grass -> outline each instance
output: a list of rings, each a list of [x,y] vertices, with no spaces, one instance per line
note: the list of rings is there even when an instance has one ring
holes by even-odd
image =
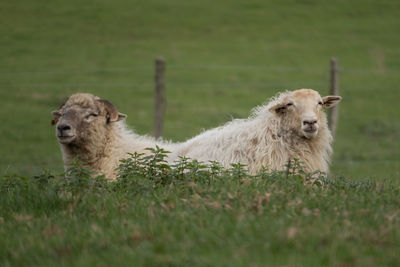
[[[112,183],[102,177],[90,178],[90,172],[78,165],[64,177],[45,172],[32,178],[4,177],[0,180],[0,236],[0,261],[4,266],[27,265],[33,266],[54,265],[70,266],[83,265],[139,265],[152,266],[159,265],[180,266],[184,265],[203,266],[265,266],[274,265],[319,266],[323,265],[382,266],[395,266],[399,264],[397,244],[400,236],[399,211],[399,181],[374,182],[365,180],[354,182],[341,178],[331,179],[319,174],[305,174],[297,164],[288,173],[262,172],[256,176],[249,176],[239,164],[224,172],[215,162],[208,171],[197,162],[184,159],[172,169],[163,163],[164,152],[155,150],[153,155],[146,158],[135,154],[119,166],[119,178]]]
[[[5,152],[0,159],[0,171],[4,174],[17,173],[30,176],[45,168],[61,173],[62,161],[53,130],[49,125],[50,111],[56,109],[65,98],[76,91],[87,91],[108,99],[129,116],[127,122],[141,134],[152,133],[153,77],[154,59],[161,54],[167,61],[167,93],[168,103],[163,137],[176,141],[185,140],[205,129],[215,127],[234,117],[247,117],[252,109],[278,92],[286,89],[313,88],[324,94],[328,93],[330,56],[339,57],[341,93],[345,100],[340,104],[340,118],[332,170],[335,174],[353,178],[382,178],[399,177],[399,136],[400,128],[397,105],[400,64],[398,50],[400,42],[397,32],[400,23],[397,18],[400,7],[398,1],[238,1],[221,1],[183,2],[178,0],[168,1],[123,1],[67,2],[42,0],[34,3],[24,1],[1,1],[0,31],[2,35],[0,46],[2,57],[0,64],[1,134],[0,146]]]
[[[311,0],[191,1],[170,0],[126,1],[62,1],[58,0],[16,1],[0,1],[0,137],[0,257],[2,265],[198,265],[305,265],[355,265],[359,266],[398,265],[399,218],[400,128],[398,100],[400,96],[399,18],[400,2],[393,0],[315,1]],[[58,107],[67,96],[78,91],[90,92],[110,100],[123,113],[128,114],[127,122],[140,134],[152,133],[154,59],[161,55],[167,59],[167,107],[163,137],[176,141],[185,140],[205,129],[215,127],[231,119],[247,117],[252,109],[280,91],[311,87],[327,95],[329,83],[329,60],[333,55],[339,59],[341,96],[340,115],[330,178],[318,177],[316,185],[311,186],[294,174],[265,173],[253,178],[240,172],[240,166],[213,175],[203,170],[190,177],[197,164],[188,166],[188,173],[161,172],[154,176],[130,168],[117,182],[108,182],[101,178],[89,179],[89,174],[80,168],[67,179],[62,175],[62,159],[50,120],[50,112]],[[169,180],[164,185],[157,178]]]

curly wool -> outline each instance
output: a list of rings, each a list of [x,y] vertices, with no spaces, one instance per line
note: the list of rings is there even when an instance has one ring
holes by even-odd
[[[206,131],[195,137],[181,144],[171,156],[171,161],[179,156],[183,156],[205,162],[212,161],[217,161],[227,168],[233,163],[241,163],[246,165],[250,173],[256,174],[264,167],[270,170],[284,170],[286,165],[290,159],[299,159],[305,166],[305,171],[312,171],[319,170],[328,173],[330,157],[332,153],[331,142],[332,144],[332,136],[328,128],[325,112],[319,112],[319,117],[320,127],[318,135],[314,138],[308,139],[303,136],[299,135],[294,126],[299,123],[299,118],[295,116],[283,119],[269,110],[273,107],[292,94],[294,92],[285,92],[279,94],[271,99],[268,103],[254,109],[251,116],[246,119],[236,119],[222,126]]]
[[[145,148],[154,148],[156,145],[166,149],[172,149],[173,144],[162,140],[157,140],[151,137],[139,135],[128,129],[124,121],[120,120],[115,122],[106,123],[108,114],[103,106],[95,103],[100,99],[90,94],[76,94],[71,96],[60,110],[68,108],[76,111],[77,115],[72,120],[80,120],[81,113],[88,109],[95,110],[99,112],[97,119],[89,123],[80,123],[76,130],[76,135],[80,137],[76,141],[66,144],[60,143],[64,164],[64,168],[67,169],[71,167],[71,163],[76,159],[82,162],[91,169],[111,179],[115,179],[117,174],[115,169],[119,166],[120,160],[129,157],[128,153],[142,153],[146,155],[152,153]]]

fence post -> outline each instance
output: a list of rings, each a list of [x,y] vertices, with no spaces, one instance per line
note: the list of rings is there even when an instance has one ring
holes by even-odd
[[[154,106],[154,121],[153,136],[158,139],[162,134],[163,122],[166,105],[165,94],[165,59],[162,57],[158,57],[155,61],[155,101]]]
[[[331,58],[330,63],[330,95],[339,95],[338,74],[338,60],[335,58]],[[329,110],[328,115],[328,124],[331,131],[333,137],[335,137],[336,130],[338,121],[338,105],[336,105]]]

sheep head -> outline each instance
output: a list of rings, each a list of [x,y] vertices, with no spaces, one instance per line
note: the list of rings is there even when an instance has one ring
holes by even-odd
[[[329,96],[321,97],[319,93],[311,89],[302,89],[282,94],[268,110],[280,118],[282,127],[287,131],[293,132],[302,137],[309,139],[315,138],[318,134],[321,127],[326,127],[326,116],[323,110],[325,108],[330,108],[338,104],[341,100],[341,96]]]
[[[69,144],[80,145],[84,145],[91,142],[100,142],[99,137],[101,138],[104,133],[104,129],[113,123],[124,119],[126,115],[119,113],[115,106],[107,100],[103,100],[91,94],[80,93],[70,96],[66,102],[61,105],[59,109],[52,112],[53,117],[52,124],[56,126],[56,135],[60,144],[69,145]]]

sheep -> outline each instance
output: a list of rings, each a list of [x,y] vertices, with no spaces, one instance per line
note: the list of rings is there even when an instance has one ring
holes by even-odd
[[[58,110],[52,111],[53,120],[51,124],[56,125],[56,135],[61,149],[65,170],[69,169],[73,160],[76,158],[91,169],[111,179],[116,179],[116,168],[120,164],[120,160],[129,156],[127,153],[132,153],[136,152],[140,153],[149,154],[149,152],[146,148],[158,146],[167,149],[173,145],[160,140],[156,140],[150,137],[138,135],[127,129],[123,120],[127,115],[118,112],[117,108],[110,102],[93,95],[85,93],[72,94],[68,99]]]
[[[246,165],[250,174],[256,174],[264,167],[270,170],[284,170],[289,160],[298,159],[305,165],[304,170],[310,172],[318,170],[327,173],[329,168],[329,163],[332,152],[332,136],[327,125],[327,120],[323,108],[331,108],[341,101],[341,96],[327,96],[322,98],[319,93],[311,89],[301,89],[294,91],[287,91],[279,94],[271,99],[269,103],[255,108],[248,119],[236,119],[222,126],[204,132],[180,144],[170,156],[170,162],[182,156],[205,162],[212,161],[220,162],[222,166],[227,168],[233,163],[241,163]]]

